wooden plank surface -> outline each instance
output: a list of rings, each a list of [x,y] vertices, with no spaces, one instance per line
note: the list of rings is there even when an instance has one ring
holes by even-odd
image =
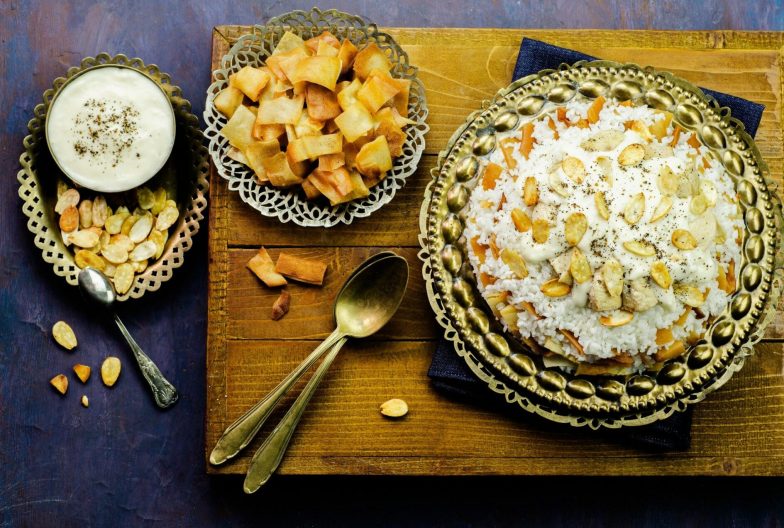
[[[784,163],[781,118],[781,34],[724,32],[642,32],[498,30],[389,29],[418,68],[427,92],[431,131],[420,167],[391,204],[367,219],[329,230],[300,228],[260,217],[215,177],[211,188],[210,275],[206,452],[211,449],[223,429],[277,383],[321,339],[331,331],[331,302],[345,276],[368,255],[388,247],[406,256],[412,272],[407,297],[395,319],[372,342],[348,345],[309,408],[280,471],[291,474],[400,474],[423,475],[478,474],[711,475],[784,475],[784,343],[784,319],[779,315],[767,332],[767,341],[739,375],[695,410],[692,448],[687,452],[656,456],[627,448],[606,435],[547,424],[525,415],[515,418],[445,399],[430,388],[426,372],[440,330],[433,320],[416,256],[419,206],[436,155],[468,114],[510,81],[520,39],[527,36],[566,46],[597,56],[667,69],[702,86],[737,95],[767,105],[756,140],[776,180],[780,182]],[[274,257],[281,249],[330,262],[324,289],[292,285],[292,311],[280,322],[271,322],[268,311],[277,294],[264,289],[243,265],[259,245],[269,246]],[[390,423],[378,416],[377,405],[392,396],[407,399],[413,411],[404,421]],[[246,29],[238,26],[220,26],[213,36],[213,64]],[[260,437],[234,463],[207,471],[219,473],[243,473]]]

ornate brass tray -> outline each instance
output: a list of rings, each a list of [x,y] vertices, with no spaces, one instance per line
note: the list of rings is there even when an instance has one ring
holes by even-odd
[[[684,410],[724,384],[744,363],[772,317],[782,288],[781,204],[756,145],[738,120],[695,86],[666,72],[608,61],[580,62],[572,66],[563,65],[557,70],[545,70],[519,80],[499,92],[483,109],[472,113],[452,137],[432,173],[433,178],[426,191],[420,217],[423,271],[430,303],[448,339],[475,374],[510,403],[548,419],[577,426],[614,428],[647,424]],[[738,290],[701,340],[682,355],[646,372],[624,376],[579,376],[543,365],[541,357],[503,331],[479,292],[466,253],[466,237],[462,234],[467,206],[479,167],[478,159],[489,154],[496,146],[496,132],[514,129],[523,122],[574,98],[595,99],[599,94],[671,111],[678,125],[696,133],[716,159],[720,160],[734,181],[745,221]]]
[[[208,87],[204,115],[206,124],[205,135],[209,142],[209,151],[219,175],[227,180],[230,189],[238,192],[242,200],[265,216],[307,227],[330,227],[341,224],[349,224],[356,218],[366,217],[390,201],[409,176],[414,173],[425,147],[425,135],[429,129],[426,120],[428,114],[424,86],[417,77],[417,68],[409,64],[408,56],[390,35],[379,31],[376,25],[360,17],[335,10],[322,11],[315,7],[309,11],[294,11],[270,19],[266,25],[255,25],[251,34],[241,36],[221,62],[221,68],[213,72],[214,82]],[[258,65],[271,54],[286,31],[291,31],[304,39],[316,36],[326,30],[341,38],[348,38],[360,49],[372,41],[386,53],[393,66],[391,71],[394,76],[411,80],[409,103],[409,118],[415,122],[404,129],[406,136],[401,157],[394,159],[394,165],[382,182],[372,188],[369,197],[333,207],[319,200],[309,201],[295,189],[276,188],[260,184],[252,171],[244,165],[228,157],[229,143],[219,132],[226,122],[226,118],[215,109],[213,102],[215,95],[228,85],[228,76],[246,65]]]
[[[57,182],[62,175],[50,153],[45,140],[45,119],[54,97],[69,79],[92,67],[110,65],[133,68],[148,76],[167,93],[174,109],[177,129],[174,147],[168,163],[177,175],[177,200],[181,216],[172,228],[163,255],[142,273],[135,276],[133,284],[128,292],[116,297],[121,301],[141,297],[145,292],[159,289],[162,283],[170,279],[174,269],[183,265],[185,252],[192,246],[192,237],[197,233],[207,205],[206,193],[208,188],[209,160],[197,118],[191,112],[191,105],[183,96],[180,88],[172,84],[169,75],[160,71],[156,65],[147,65],[140,59],[102,53],[96,56],[84,58],[79,66],[70,68],[65,76],[55,79],[52,87],[43,93],[43,102],[35,107],[33,119],[28,123],[29,135],[24,138],[25,151],[20,157],[21,169],[17,175],[20,197],[23,201],[22,210],[28,218],[27,227],[33,233],[35,245],[41,249],[43,259],[52,265],[56,275],[64,277],[69,284],[76,285],[79,269],[75,263],[73,252],[63,243],[54,210]]]

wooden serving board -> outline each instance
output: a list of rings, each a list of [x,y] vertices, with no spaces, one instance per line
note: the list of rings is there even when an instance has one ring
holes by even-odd
[[[397,317],[374,339],[346,346],[307,410],[279,472],[288,474],[503,475],[784,475],[784,318],[778,317],[741,373],[695,408],[691,450],[657,455],[629,448],[600,433],[547,424],[527,416],[514,417],[446,399],[431,388],[426,373],[440,331],[428,303],[417,257],[418,218],[423,192],[438,153],[466,116],[510,82],[520,40],[524,35],[605,58],[638,63],[668,70],[701,86],[737,95],[767,105],[756,141],[776,180],[781,182],[784,159],[782,136],[782,33],[459,29],[389,29],[417,67],[427,92],[431,128],[419,170],[390,204],[369,218],[332,229],[305,229],[262,217],[231,192],[213,170],[210,192],[209,295],[206,449],[207,456],[224,429],[283,378],[332,328],[331,306],[338,287],[357,264],[375,251],[390,248],[406,256],[412,269],[409,290]],[[270,320],[270,307],[278,294],[267,289],[243,266],[261,244],[270,248],[273,259],[281,249],[330,262],[324,288],[290,285],[292,311],[278,323]],[[237,37],[249,31],[245,26],[219,26],[213,33],[212,65],[214,70]],[[405,398],[412,410],[404,420],[392,421],[380,417],[377,406],[391,397]],[[244,473],[254,451],[260,446],[265,429],[236,460],[218,469],[207,464],[209,473]]]

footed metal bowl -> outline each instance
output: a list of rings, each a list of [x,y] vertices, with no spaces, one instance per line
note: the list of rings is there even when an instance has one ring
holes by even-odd
[[[51,264],[56,275],[63,277],[70,284],[76,286],[80,268],[75,264],[73,252],[63,243],[54,208],[57,198],[57,180],[66,178],[51,156],[45,140],[45,122],[48,110],[57,94],[70,79],[89,69],[111,65],[135,69],[150,78],[167,94],[174,110],[176,125],[175,144],[165,170],[171,170],[176,177],[176,194],[181,216],[171,228],[164,252],[158,260],[148,266],[143,273],[137,274],[129,291],[116,297],[120,301],[142,297],[146,292],[158,290],[184,262],[184,254],[192,245],[192,237],[197,233],[207,205],[209,160],[197,117],[191,113],[191,103],[184,98],[179,87],[171,84],[169,75],[160,71],[156,65],[147,65],[140,59],[103,53],[83,59],[80,65],[69,69],[65,76],[55,79],[52,87],[43,93],[43,102],[34,108],[34,117],[28,123],[29,135],[24,138],[24,152],[20,157],[21,169],[16,176],[20,185],[18,193],[23,202],[22,210],[28,218],[27,227],[34,236],[34,243],[41,251],[44,261]]]
[[[644,425],[667,417],[703,399],[741,369],[773,316],[783,283],[784,263],[781,250],[782,208],[764,160],[741,122],[695,86],[668,73],[633,65],[606,61],[580,62],[572,66],[564,65],[557,70],[545,70],[519,80],[499,92],[482,110],[472,113],[452,137],[432,173],[433,178],[426,191],[420,218],[423,271],[430,303],[448,339],[475,374],[510,403],[553,421],[594,428]],[[745,219],[738,289],[702,339],[682,355],[639,374],[619,376],[581,376],[544,365],[541,357],[503,330],[480,294],[467,257],[467,242],[463,232],[469,199],[479,171],[479,159],[496,149],[496,133],[511,129],[574,98],[593,99],[601,95],[672,112],[678,125],[695,133],[732,177]]]

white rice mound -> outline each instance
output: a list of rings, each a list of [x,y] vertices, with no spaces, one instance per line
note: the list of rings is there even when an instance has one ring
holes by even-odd
[[[480,279],[477,286],[492,306],[499,293],[506,292],[506,304],[517,308],[516,326],[507,318],[498,317],[508,332],[544,344],[549,337],[562,345],[561,355],[578,362],[594,362],[623,355],[631,357],[635,366],[650,365],[661,346],[656,344],[657,329],[671,328],[675,340],[691,341],[703,335],[709,322],[725,308],[731,296],[720,289],[717,281],[718,265],[728,271],[730,260],[739,268],[740,248],[738,241],[743,225],[733,182],[720,163],[709,156],[706,146],[695,147],[689,144],[691,133],[682,129],[676,138],[676,123],[671,121],[662,139],[624,126],[633,120],[651,126],[666,115],[645,106],[625,106],[610,98],[604,103],[597,122],[582,128],[574,124],[581,120],[585,126],[591,100],[574,100],[566,105],[566,117],[572,125],[558,120],[555,111],[534,120],[534,145],[527,159],[518,149],[519,143],[511,143],[516,167],[510,170],[499,145],[484,161],[470,199],[466,236],[485,247],[495,246],[480,258],[470,243],[467,250],[475,275],[491,278],[486,286]],[[658,301],[651,309],[633,313],[633,320],[618,327],[600,324],[600,316],[609,314],[590,308],[587,295],[592,282],[574,283],[568,296],[548,297],[539,290],[543,283],[558,276],[549,260],[570,249],[564,234],[565,218],[577,210],[587,216],[588,228],[578,245],[595,273],[607,258],[614,258],[623,265],[625,282],[650,275],[650,264],[658,259],[666,264],[674,283],[666,290],[650,280]],[[690,211],[690,198],[675,197],[671,210],[663,219],[650,223],[651,214],[663,195],[657,184],[657,175],[664,164],[677,173],[695,166],[701,181],[710,181],[717,192],[714,205],[707,210],[715,220],[715,229],[705,229],[705,217]],[[552,190],[550,173],[561,170],[560,163],[567,156],[579,158],[587,169],[584,181],[577,183],[566,177],[560,178],[568,188],[568,198]],[[511,214],[515,208],[523,210],[531,219],[545,218],[551,227],[545,243],[534,242],[531,229],[520,233],[515,227]],[[620,167],[617,155],[632,142],[662,148],[665,153],[648,157],[636,166]],[[701,307],[690,310],[683,326],[673,325],[688,308],[672,291],[678,283],[695,286],[702,292],[709,290]],[[611,151],[590,152],[580,146],[584,140],[608,129],[624,132],[624,140]],[[641,192],[645,195],[644,217],[635,225],[627,224],[622,213],[631,197]],[[521,280],[496,253],[509,248],[524,258],[529,275]],[[700,246],[688,251],[676,248],[670,239],[674,229],[689,229],[697,238]],[[634,255],[625,249],[622,242],[635,239],[650,241],[658,252],[653,258]],[[536,206],[525,205],[522,188],[528,176],[536,179],[539,196]],[[493,188],[483,188],[482,173],[490,162],[504,168]],[[593,195],[600,190],[606,194],[610,216],[607,221],[598,215]],[[612,186],[597,162],[600,156],[612,161]],[[498,135],[499,143],[508,138],[521,139],[521,128]],[[584,351],[573,346],[560,330],[569,330],[576,338]],[[524,302],[531,303],[539,317],[522,308]],[[498,313],[501,303],[491,307]]]

